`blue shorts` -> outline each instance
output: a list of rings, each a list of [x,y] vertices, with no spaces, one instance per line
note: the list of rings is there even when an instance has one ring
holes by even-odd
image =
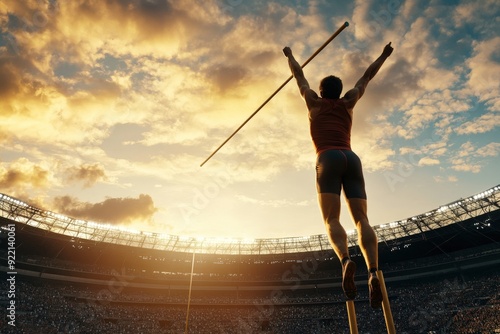
[[[317,193],[334,193],[340,195],[342,187],[347,198],[356,198],[367,199],[361,161],[353,151],[349,150],[330,149],[319,154],[317,158],[316,167]]]

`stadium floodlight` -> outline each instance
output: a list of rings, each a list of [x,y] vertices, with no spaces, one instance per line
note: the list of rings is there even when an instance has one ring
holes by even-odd
[[[241,238],[241,243],[244,244],[252,244],[256,243],[256,239],[250,238],[243,238],[242,240]]]
[[[87,226],[90,227],[94,227],[100,229],[108,230],[112,227],[109,225],[101,224],[96,222],[90,221],[86,221]]]
[[[216,238],[211,238],[209,239],[212,244],[228,243],[229,244],[239,244],[241,243],[241,239],[237,238],[223,237],[218,237]]]
[[[179,239],[177,240],[182,241],[192,241],[193,239],[193,238],[189,236],[185,236],[181,235],[176,237]]]
[[[115,229],[121,232],[124,232],[132,234],[137,234],[135,235],[141,234],[141,231],[125,227],[121,226],[119,226],[115,228]]]
[[[442,206],[437,209],[437,212],[439,213],[446,212],[444,211],[448,210],[448,206],[446,205],[444,206]]]

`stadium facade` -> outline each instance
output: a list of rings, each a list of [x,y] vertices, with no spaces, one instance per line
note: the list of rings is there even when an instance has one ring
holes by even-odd
[[[348,321],[343,314],[343,296],[340,289],[341,267],[331,248],[326,235],[282,238],[244,239],[197,238],[139,231],[76,219],[38,208],[4,194],[0,194],[1,270],[7,274],[14,271],[20,289],[18,323],[27,330],[41,326],[61,332],[109,331],[132,332],[141,328],[146,332],[179,333],[190,316],[188,310],[192,306],[191,333],[331,333],[332,328],[345,333]],[[500,265],[500,185],[480,193],[439,207],[433,210],[402,220],[374,226],[379,239],[380,268],[384,270],[398,331],[412,333],[459,329],[458,317],[467,317],[469,309],[484,313],[487,321],[500,313],[499,269]],[[361,312],[375,333],[383,326],[380,314],[376,316],[367,309],[366,271],[355,231],[348,232],[350,252],[358,265],[357,281],[361,292],[357,301]],[[89,313],[85,318],[77,312],[67,319],[44,322],[40,318],[50,319],[46,312],[22,301],[31,298],[44,298],[45,291],[53,291],[56,302]],[[158,315],[142,322],[132,323],[130,315],[133,311]],[[426,296],[425,289],[446,302],[441,302],[415,295],[415,289]],[[485,281],[493,284],[474,294],[474,285]],[[202,323],[218,318],[220,324],[214,327]],[[471,295],[473,304],[461,300]],[[14,253],[15,267],[8,267]],[[10,300],[4,296],[1,302],[8,304]],[[15,253],[9,252],[9,246],[15,246]],[[438,286],[445,285],[446,296]],[[9,330],[7,320],[1,326]]]

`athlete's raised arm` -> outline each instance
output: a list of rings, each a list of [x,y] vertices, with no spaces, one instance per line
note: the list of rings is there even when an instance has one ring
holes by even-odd
[[[381,55],[369,66],[361,78],[356,82],[355,87],[351,89],[345,94],[344,98],[347,102],[348,108],[352,109],[357,102],[363,95],[367,86],[370,81],[377,73],[385,61],[392,53],[393,49],[390,41],[384,48]]]
[[[288,58],[288,63],[293,76],[296,80],[296,82],[299,88],[301,95],[305,101],[309,109],[311,109],[319,98],[316,92],[311,89],[307,80],[305,77],[303,70],[300,65],[296,60],[293,55],[292,51],[289,47],[285,47],[283,50],[284,55]]]

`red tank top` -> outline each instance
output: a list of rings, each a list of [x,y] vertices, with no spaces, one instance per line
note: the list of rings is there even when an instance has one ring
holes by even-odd
[[[317,154],[329,149],[344,149],[351,150],[350,141],[352,122],[351,116],[346,108],[344,100],[340,99],[322,99],[323,102],[320,110],[310,121],[310,132]]]

